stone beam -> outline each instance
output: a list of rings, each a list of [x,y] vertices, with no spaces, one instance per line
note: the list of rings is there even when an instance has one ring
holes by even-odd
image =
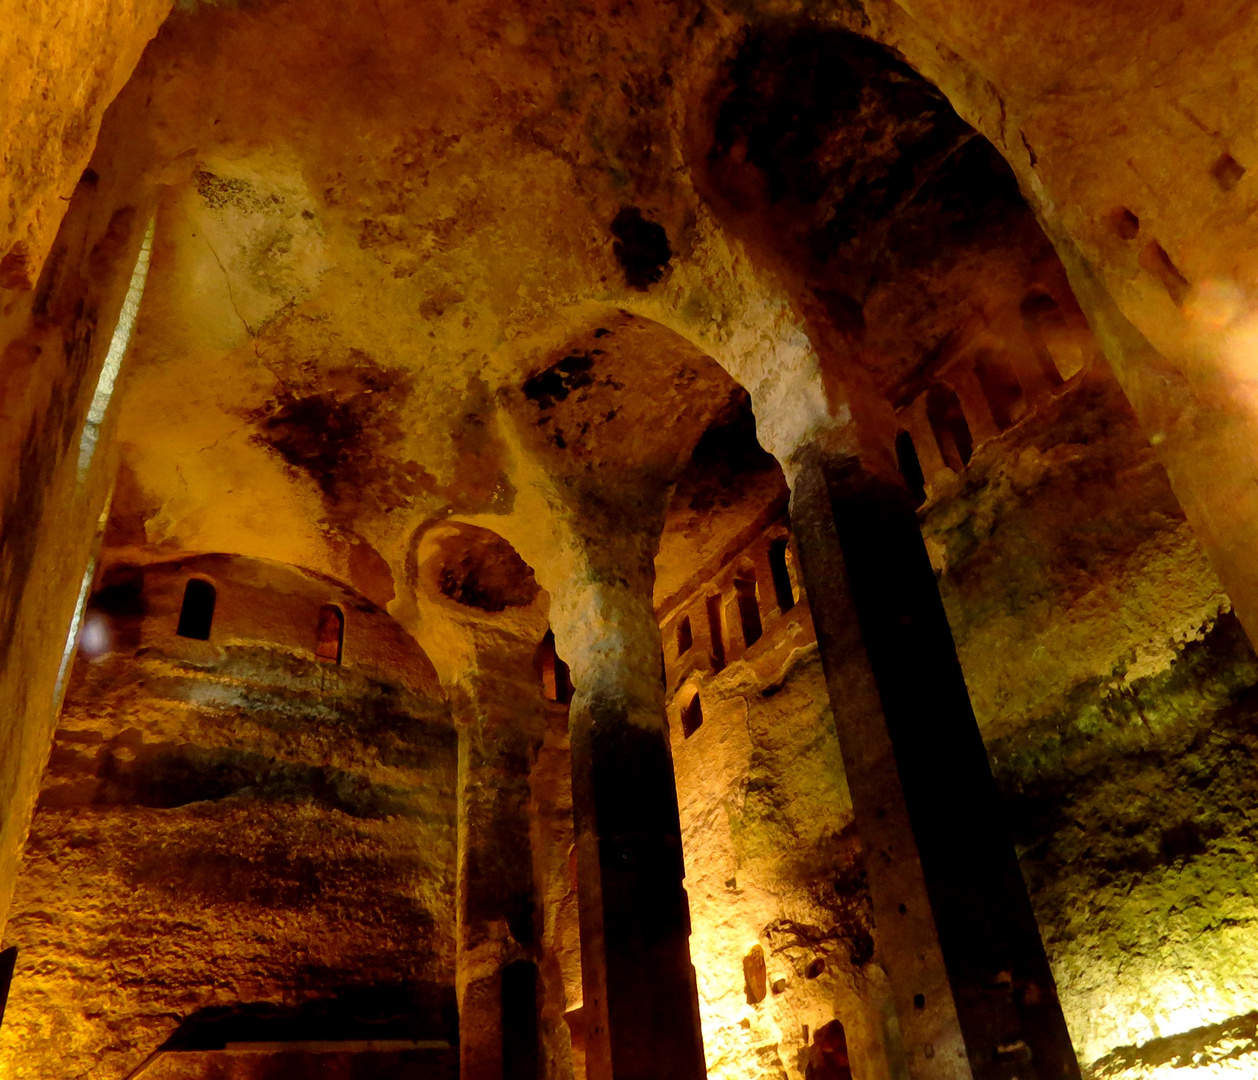
[[[91,586],[92,569],[112,485],[110,445],[114,412],[109,405],[142,291],[148,258],[140,259],[152,209],[147,187],[136,178],[135,163],[100,155],[95,173],[78,184],[37,288],[9,305],[0,316],[0,461],[0,717],[0,926],[6,920],[18,857],[28,829],[75,644],[77,619]]]

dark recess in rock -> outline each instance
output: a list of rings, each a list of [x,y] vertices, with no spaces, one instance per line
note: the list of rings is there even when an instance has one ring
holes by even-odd
[[[234,748],[156,745],[136,748],[124,759],[109,751],[101,763],[95,805],[132,805],[168,809],[203,801],[215,801],[243,794],[266,801],[313,802],[361,819],[414,815],[407,792],[370,781],[364,777],[335,767],[297,764]]]
[[[959,118],[942,93],[887,50],[860,36],[801,22],[781,24],[749,34],[724,74],[725,96],[719,107],[707,159],[708,176],[717,196],[738,213],[758,217],[756,228],[783,254],[807,266],[813,287],[841,330],[861,325],[860,299],[866,281],[888,276],[895,265],[926,264],[968,232],[988,224],[1008,209],[1025,210],[1013,173],[992,146]]]
[[[492,613],[500,612],[509,607],[523,607],[531,603],[540,591],[533,572],[508,542],[490,531],[478,529],[446,544],[446,560],[438,572],[437,585],[443,595],[461,605]]]
[[[777,468],[776,460],[759,445],[756,433],[756,423],[749,394],[740,387],[700,439],[692,455],[692,463],[682,487],[692,510],[706,512],[733,504],[741,491],[744,477]]]
[[[614,237],[613,253],[624,271],[627,283],[633,288],[644,291],[661,279],[672,258],[672,252],[665,229],[660,224],[647,220],[639,208],[630,206],[621,209],[611,224],[611,231]]]
[[[189,1015],[163,1045],[163,1049],[185,1051],[222,1049],[229,1043],[415,1039],[442,1038],[457,1045],[457,1012],[453,999],[453,988],[425,982],[347,988],[332,996],[288,1007],[262,1002],[203,1008]]]
[[[566,356],[554,364],[529,378],[523,385],[524,395],[536,403],[540,409],[547,410],[566,399],[572,391],[591,385],[593,381],[591,371],[594,361],[591,355],[584,353],[574,353]]]

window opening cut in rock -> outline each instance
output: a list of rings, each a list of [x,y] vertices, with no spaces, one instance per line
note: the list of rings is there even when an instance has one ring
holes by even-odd
[[[974,371],[997,427],[1002,431],[1012,426],[1026,413],[1026,402],[1022,387],[1010,364],[1005,358],[990,350],[983,350],[978,356],[974,365]]]
[[[763,947],[757,943],[745,955],[743,963],[746,999],[749,1004],[754,1005],[764,1000],[768,990],[767,969]]]
[[[780,537],[771,542],[768,553],[770,569],[777,603],[780,612],[785,613],[795,606],[796,599],[791,576],[789,541],[786,537]]]
[[[568,665],[557,656],[553,631],[548,630],[543,639],[540,649],[540,664],[543,695],[546,700],[566,705],[570,703],[572,695],[572,687]]]
[[[340,665],[342,658],[344,627],[344,615],[336,605],[326,604],[320,610],[317,633],[316,657],[321,661]]]
[[[971,433],[956,393],[950,388],[937,382],[927,393],[927,416],[944,462],[955,472],[959,472],[969,463],[973,449]]]
[[[703,720],[701,701],[699,693],[695,692],[683,708],[681,716],[683,733],[684,737],[688,738],[695,733],[702,724]]]
[[[751,647],[762,635],[763,630],[759,606],[757,584],[753,570],[742,570],[734,582],[737,600],[738,613],[745,647]]]
[[[201,579],[193,578],[186,583],[177,630],[178,636],[198,640],[209,640],[216,602],[216,588],[210,583]]]
[[[706,608],[708,620],[711,648],[711,658],[714,669],[718,671],[724,667],[726,660],[723,627],[723,612],[722,598],[718,595],[708,596],[706,603]]]
[[[845,1031],[841,1022],[835,1019],[818,1028],[815,1033],[814,1042],[810,1050],[808,1076],[823,1080],[851,1080],[852,1076],[849,1054]]]
[[[676,635],[677,652],[679,656],[684,655],[693,646],[693,637],[691,624],[689,616],[684,616],[677,625]]]
[[[914,498],[915,505],[920,506],[926,499],[924,473],[911,434],[903,430],[897,433],[895,444],[898,466],[906,485]]]
[[[1046,379],[1054,386],[1059,386],[1073,378],[1083,368],[1083,358],[1077,341],[1071,333],[1059,306],[1052,297],[1044,293],[1036,292],[1027,297],[1021,305],[1024,326],[1040,367]]]

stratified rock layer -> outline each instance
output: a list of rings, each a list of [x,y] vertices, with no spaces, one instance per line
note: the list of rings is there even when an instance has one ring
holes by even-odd
[[[24,859],[25,871],[7,936],[20,947],[19,966],[0,1041],[0,1067],[14,1077],[124,1077],[164,1043],[191,1048],[270,1039],[453,1038],[453,916],[455,739],[446,705],[424,656],[381,611],[338,586],[278,566],[219,558],[116,572],[89,613],[90,645],[113,647],[97,659],[80,656]],[[219,595],[209,642],[174,636],[184,583],[211,570]],[[343,664],[315,660],[316,614],[329,601],[347,618]]]

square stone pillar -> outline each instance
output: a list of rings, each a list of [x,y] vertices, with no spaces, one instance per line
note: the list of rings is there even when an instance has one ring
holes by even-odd
[[[1078,1080],[1079,1070],[968,694],[934,575],[907,492],[900,484],[872,476],[853,460],[834,459],[815,447],[803,453],[793,487],[791,515],[848,778],[874,910],[876,947],[890,981],[910,1073],[915,1080]]]

